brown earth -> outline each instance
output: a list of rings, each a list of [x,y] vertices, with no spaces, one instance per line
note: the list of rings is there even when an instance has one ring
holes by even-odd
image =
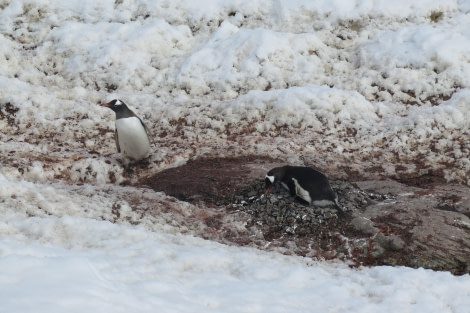
[[[210,204],[218,203],[223,197],[235,191],[258,177],[263,177],[272,164],[282,164],[281,161],[265,157],[243,156],[236,158],[216,158],[189,160],[185,165],[164,170],[155,175],[140,182],[140,184],[146,185],[157,191],[162,191],[181,200],[186,201],[202,200]]]
[[[324,259],[338,259],[350,262],[351,266],[368,265],[399,265],[449,271],[458,275],[470,273],[470,188],[460,185],[444,184],[442,177],[429,176],[404,178],[399,181],[385,180],[347,182],[332,181],[332,185],[346,210],[346,215],[340,218],[326,211],[313,211],[298,204],[287,202],[288,210],[278,206],[273,210],[265,204],[254,203],[263,198],[258,191],[267,170],[285,163],[267,157],[247,156],[236,158],[206,158],[187,161],[185,165],[165,170],[141,181],[137,184],[197,205],[204,212],[187,218],[200,219],[206,230],[199,235],[205,238],[229,244],[246,245],[268,250],[276,250],[286,254],[294,254]],[[311,219],[304,219],[308,212],[312,212]]]

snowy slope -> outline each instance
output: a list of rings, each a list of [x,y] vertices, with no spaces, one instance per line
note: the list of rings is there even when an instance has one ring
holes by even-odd
[[[313,312],[321,311],[342,312],[467,312],[470,301],[470,279],[468,275],[456,277],[446,272],[434,272],[429,270],[387,267],[352,269],[345,264],[320,262],[305,258],[264,252],[248,248],[231,247],[179,233],[183,230],[157,220],[144,219],[135,227],[140,217],[123,202],[119,217],[114,216],[113,205],[118,190],[102,190],[89,186],[75,187],[51,185],[9,180],[0,176],[2,187],[0,192],[1,202],[0,241],[0,296],[3,312],[153,312],[157,310],[164,312]],[[128,193],[138,192],[128,188]]]
[[[145,209],[161,210],[176,209],[189,216],[196,208],[150,191],[117,185],[203,155],[231,156],[251,154],[276,156],[289,162],[315,164],[335,177],[347,179],[349,175],[383,177],[417,176],[432,173],[455,182],[469,184],[470,60],[470,3],[456,0],[384,1],[213,1],[126,1],[66,1],[22,0],[0,2],[0,210],[2,217],[0,224],[0,299],[5,312],[47,311],[152,312],[158,307],[165,312],[304,312],[313,311],[346,312],[467,312],[470,302],[470,277],[453,277],[447,273],[386,267],[352,270],[342,264],[317,263],[311,260],[224,246],[190,236],[198,226],[182,221],[147,216],[134,204],[146,202]],[[114,114],[97,104],[116,98],[124,100],[147,122],[156,141],[148,170],[138,169],[131,175],[123,170],[114,146]]]
[[[296,257],[271,254],[243,248],[229,247],[187,236],[150,233],[144,229],[85,219],[63,217],[49,219],[47,223],[32,218],[21,226],[39,228],[43,232],[66,236],[66,244],[1,240],[0,245],[2,252],[0,264],[3,270],[0,276],[0,292],[3,312],[156,312],[287,312],[315,312],[319,311],[342,312],[468,312],[470,277],[453,277],[450,273],[387,267],[353,270],[344,265],[319,263]]]
[[[111,182],[110,173],[119,173],[114,179],[121,180],[119,166],[94,154],[109,156],[114,152],[112,140],[112,114],[96,104],[115,98],[122,98],[148,120],[159,144],[154,159],[154,171],[193,156],[217,153],[219,146],[228,146],[237,153],[269,154],[296,162],[302,154],[308,163],[316,163],[335,172],[348,165],[357,172],[384,175],[442,173],[448,180],[467,183],[468,164],[468,101],[469,71],[468,52],[470,48],[468,5],[455,1],[386,2],[340,1],[243,1],[229,2],[207,1],[199,3],[188,2],[143,1],[119,1],[50,3],[45,1],[14,1],[1,11],[1,46],[0,51],[2,103],[16,113],[13,121],[3,118],[0,122],[3,130],[2,141],[12,141],[1,147],[3,154],[13,151],[18,166],[29,172],[32,158],[48,177],[65,174],[73,181]],[[91,166],[91,176],[76,172]],[[279,152],[274,146],[291,146]]]

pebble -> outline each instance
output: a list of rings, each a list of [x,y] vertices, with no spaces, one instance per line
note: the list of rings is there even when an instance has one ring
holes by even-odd
[[[333,207],[317,207],[313,205],[309,205],[299,201],[280,185],[274,185],[271,189],[268,195],[264,195],[265,187],[264,180],[257,180],[244,187],[239,189],[232,194],[226,197],[225,204],[238,206],[243,211],[247,212],[251,217],[250,225],[257,225],[263,228],[264,232],[281,232],[292,235],[297,234],[306,235],[313,232],[318,225],[334,218],[338,218],[337,210]],[[342,206],[347,214],[352,214],[357,211],[372,203],[386,200],[392,198],[388,195],[376,194],[372,194],[359,189],[347,182],[338,182],[332,181],[331,186],[338,196],[340,205]]]

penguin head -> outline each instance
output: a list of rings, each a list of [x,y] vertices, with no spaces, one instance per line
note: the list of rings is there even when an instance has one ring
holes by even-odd
[[[276,180],[276,177],[268,174],[265,178],[265,195],[269,194],[270,189]]]
[[[277,167],[279,168],[274,168],[269,171],[265,177],[265,195],[269,194],[270,188],[277,182],[282,179],[284,171],[283,167]]]
[[[102,104],[101,106],[110,108],[111,109],[115,112],[117,113],[127,109],[127,108],[126,104],[122,101],[118,99],[115,99],[111,101],[112,102]]]

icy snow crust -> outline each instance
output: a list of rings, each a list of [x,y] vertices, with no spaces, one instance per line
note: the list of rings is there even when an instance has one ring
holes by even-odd
[[[189,217],[196,208],[154,192],[118,185],[204,155],[230,156],[248,154],[269,155],[295,164],[314,164],[336,178],[417,176],[431,173],[468,185],[470,98],[470,3],[450,0],[392,1],[153,1],[147,0],[125,1],[20,1],[0,2],[0,215],[0,301],[7,312],[46,311],[154,312],[157,307],[166,312],[303,312],[307,311],[388,312],[467,312],[470,302],[470,277],[453,277],[449,274],[399,268],[348,269],[345,265],[312,262],[308,259],[224,246],[189,236],[199,227],[163,214],[158,218],[144,214],[146,210],[176,210]],[[116,98],[122,99],[143,118],[155,137],[154,151],[147,170],[137,169],[134,176],[125,173],[114,147],[114,113],[97,104]]]

